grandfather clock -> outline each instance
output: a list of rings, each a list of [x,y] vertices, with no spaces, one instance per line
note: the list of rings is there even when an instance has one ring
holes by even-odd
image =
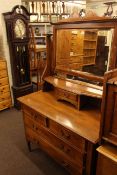
[[[32,92],[32,86],[30,78],[30,66],[29,61],[28,44],[29,40],[28,23],[30,18],[30,14],[28,12],[25,7],[17,5],[17,6],[14,7],[11,12],[8,12],[3,14],[5,19],[7,32],[7,36],[9,45],[10,55],[11,68],[12,72],[13,84],[12,89],[13,91],[14,105],[17,109],[20,108],[20,105],[17,100],[18,97],[25,95]]]

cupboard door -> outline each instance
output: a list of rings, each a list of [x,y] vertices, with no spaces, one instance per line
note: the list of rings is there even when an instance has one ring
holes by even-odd
[[[112,143],[117,146],[117,86],[115,85],[108,85],[108,91],[106,101],[106,105],[104,117],[104,124],[103,135],[103,139]]]

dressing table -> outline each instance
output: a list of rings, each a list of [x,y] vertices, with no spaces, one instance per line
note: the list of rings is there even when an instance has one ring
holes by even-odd
[[[26,139],[30,152],[32,143],[36,144],[53,158],[70,172],[70,174],[77,175],[95,175],[96,167],[96,160],[97,156],[96,149],[99,143],[99,136],[101,113],[101,104],[103,93],[103,83],[107,81],[105,75],[104,77],[105,70],[107,71],[116,67],[117,63],[117,20],[114,19],[96,17],[94,18],[83,18],[81,19],[77,18],[64,20],[54,24],[54,32],[53,36],[49,35],[47,38],[47,64],[46,69],[43,75],[44,81],[43,90],[19,98],[22,108]],[[98,44],[100,44],[99,38],[104,41],[103,43],[103,47],[99,48]],[[104,47],[108,51],[105,55],[101,52],[105,50]],[[104,67],[100,66],[103,61]]]

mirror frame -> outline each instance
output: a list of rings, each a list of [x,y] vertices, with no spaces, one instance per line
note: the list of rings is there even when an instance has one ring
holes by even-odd
[[[110,58],[109,70],[111,70],[117,67],[117,19],[115,19],[104,17],[95,17],[91,18],[69,18],[65,20],[60,21],[56,23],[53,23],[54,27],[53,25],[53,56],[51,70],[52,74],[54,74],[57,72],[59,72],[75,76],[80,76],[87,79],[96,81],[103,82],[103,77],[93,75],[93,74],[88,73],[80,71],[71,71],[67,69],[64,70],[60,69],[56,69],[56,52],[57,44],[56,46],[57,37],[56,39],[57,34],[57,30],[64,29],[99,29],[101,30],[114,29],[113,32],[113,38],[111,47]]]

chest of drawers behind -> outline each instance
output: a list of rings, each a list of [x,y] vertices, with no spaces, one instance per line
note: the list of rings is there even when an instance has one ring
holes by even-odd
[[[0,60],[0,111],[11,106],[11,97],[9,85],[9,81],[8,77],[7,68],[6,61],[4,60]]]

